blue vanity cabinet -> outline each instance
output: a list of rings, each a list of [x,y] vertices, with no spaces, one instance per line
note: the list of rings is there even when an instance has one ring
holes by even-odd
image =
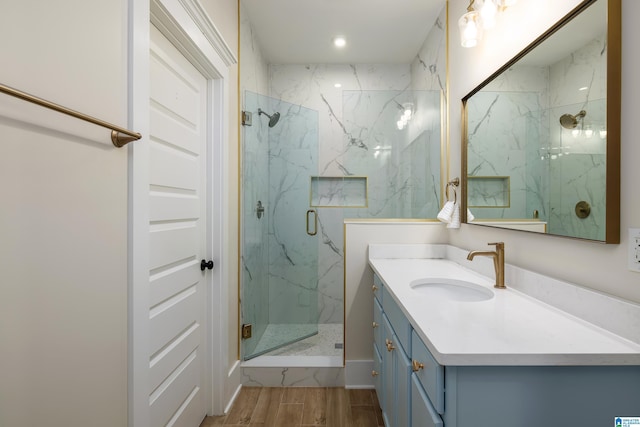
[[[440,365],[407,319],[387,288],[376,277],[378,293],[374,299],[374,319],[379,325],[374,335],[374,367],[381,374],[376,386],[386,427],[446,427],[515,426],[530,427],[576,425],[593,426],[611,425],[615,417],[640,417],[640,365],[611,366],[607,365],[581,366],[534,366],[522,365],[492,366],[472,365],[468,366]],[[414,325],[418,332],[420,325]]]

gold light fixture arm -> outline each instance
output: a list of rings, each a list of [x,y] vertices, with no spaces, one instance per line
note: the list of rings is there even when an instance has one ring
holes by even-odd
[[[35,104],[100,126],[112,130],[111,135],[111,139],[114,146],[121,147],[132,141],[141,139],[142,135],[110,123],[85,114],[65,107],[60,105],[29,94],[2,84],[0,84],[0,92]]]

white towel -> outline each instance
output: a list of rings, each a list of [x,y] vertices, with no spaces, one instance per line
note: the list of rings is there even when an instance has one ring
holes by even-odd
[[[447,201],[437,216],[437,219],[444,223],[448,224],[451,222],[455,206],[454,202],[450,201]]]
[[[460,228],[461,224],[460,219],[460,210],[459,205],[455,202],[451,221],[447,224],[447,228],[456,229]]]
[[[468,208],[467,211],[467,222],[472,222],[475,218],[475,217]]]

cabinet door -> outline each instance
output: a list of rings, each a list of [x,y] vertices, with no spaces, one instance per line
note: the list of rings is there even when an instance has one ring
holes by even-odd
[[[396,426],[401,427],[409,427],[411,424],[411,404],[410,406],[411,386],[410,381],[412,370],[411,361],[403,351],[399,348],[395,350],[395,379],[397,384],[396,421]]]
[[[411,375],[411,427],[443,427],[443,422],[439,415],[433,407],[428,397],[415,374]]]
[[[382,356],[378,349],[378,348],[375,344],[373,347],[373,362],[374,366],[372,375],[374,379],[374,385],[378,399],[378,401],[380,408],[384,408],[384,401],[385,395],[383,383],[383,375],[384,369],[382,360]]]
[[[384,338],[385,334],[382,313],[382,308],[376,299],[374,299],[373,310],[373,326],[374,342],[377,348],[380,353],[386,351],[384,343]]]
[[[393,342],[394,335],[386,315],[383,315],[384,337],[382,354],[383,376],[382,380],[384,393],[384,405],[381,407],[385,424],[386,427],[396,427],[395,420],[397,391],[394,372],[395,370],[395,348],[398,344]]]
[[[386,427],[409,427],[411,418],[410,405],[410,396],[411,390],[410,379],[412,370],[411,361],[404,351],[386,316],[384,316],[384,325],[385,345],[382,358],[383,360],[383,374],[384,404],[382,407]]]

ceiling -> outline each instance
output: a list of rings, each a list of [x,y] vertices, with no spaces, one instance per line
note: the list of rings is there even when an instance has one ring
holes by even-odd
[[[348,63],[410,63],[419,50],[445,4],[445,0],[242,0],[241,13],[246,13],[251,22],[262,52],[267,62],[275,64]],[[345,36],[348,45],[341,49],[336,49],[331,42],[338,35]]]

